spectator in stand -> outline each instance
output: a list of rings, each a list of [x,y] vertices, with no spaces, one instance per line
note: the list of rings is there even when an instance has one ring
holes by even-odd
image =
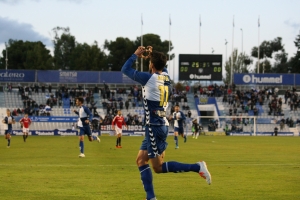
[[[32,93],[33,91],[34,93],[35,86],[34,88],[34,84],[30,85],[29,87]]]
[[[186,85],[186,93],[189,93],[190,87],[189,85]]]
[[[87,104],[91,103],[90,102],[90,96],[88,95],[85,99]]]
[[[120,101],[119,104],[120,110],[124,109],[123,108],[123,101]]]
[[[38,93],[39,91],[39,87],[36,83],[34,87],[35,93]]]
[[[44,113],[45,112],[47,116],[51,116],[50,115],[51,108],[47,103],[44,109]]]
[[[255,107],[254,106],[253,112],[255,116],[258,116],[258,109]]]
[[[15,108],[12,113],[12,116],[18,116],[17,110]]]
[[[230,107],[229,112],[229,116],[232,116],[233,111],[232,107]]]
[[[139,115],[138,120],[138,125],[142,125],[143,120],[141,115],[140,117]]]
[[[128,111],[129,105],[129,100],[126,100],[125,105],[127,111]]]
[[[45,94],[45,88],[46,90],[44,83],[41,88],[43,94],[44,92]]]
[[[17,111],[18,114],[22,114],[22,110],[21,112],[20,108],[18,108]]]
[[[52,91],[52,87],[50,83],[48,87],[48,92],[51,93]]]
[[[12,84],[8,84],[7,87],[8,92],[12,92]]]
[[[190,110],[189,109],[187,114],[188,118],[191,118],[192,114]]]
[[[234,106],[233,111],[234,114],[237,115],[237,107]]]

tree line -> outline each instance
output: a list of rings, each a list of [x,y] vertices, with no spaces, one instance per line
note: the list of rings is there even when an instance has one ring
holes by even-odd
[[[52,41],[54,48],[53,56],[51,53],[41,41],[33,42],[9,39],[7,47],[8,54],[8,69],[20,69],[43,70],[73,70],[96,71],[119,71],[126,60],[128,59],[141,43],[141,37],[138,37],[133,41],[127,38],[119,37],[114,41],[105,40],[102,49],[96,40],[91,44],[83,43],[79,43],[74,35],[72,35],[69,28],[59,27],[53,28],[54,37]],[[169,55],[169,40],[162,41],[159,35],[153,34],[145,34],[143,37],[143,42],[144,46],[151,45],[155,49]],[[6,49],[4,49],[0,58],[0,69],[6,69]],[[143,60],[144,70],[148,70],[148,61]],[[171,59],[175,56],[173,54],[169,56]],[[140,66],[141,58],[139,60],[138,66]],[[173,48],[171,45],[171,51]]]
[[[233,74],[236,73],[295,73],[300,73],[300,34],[296,36],[294,43],[297,49],[294,55],[288,60],[288,55],[285,51],[284,46],[282,43],[282,38],[278,37],[272,40],[268,41],[263,41],[259,46],[259,57],[258,55],[258,47],[254,46],[251,50],[251,55],[248,55],[243,52],[238,53],[236,48],[230,56],[227,61],[226,59],[225,65],[226,77],[224,77],[223,81],[230,84],[231,70],[231,66],[233,66],[232,70]],[[252,64],[254,64],[254,68],[250,69]],[[254,57],[256,61],[259,58],[259,60],[254,63]],[[259,72],[258,71],[258,65],[259,67]]]

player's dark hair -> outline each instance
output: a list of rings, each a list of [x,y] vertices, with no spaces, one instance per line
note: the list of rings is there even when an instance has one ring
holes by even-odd
[[[150,54],[150,60],[153,64],[156,70],[160,71],[164,69],[165,66],[167,61],[167,57],[161,52],[160,52],[153,50]]]
[[[76,100],[77,100],[83,104],[84,102],[84,101],[83,97],[77,97]]]

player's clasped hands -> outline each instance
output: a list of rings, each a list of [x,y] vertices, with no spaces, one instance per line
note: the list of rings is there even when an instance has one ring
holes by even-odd
[[[151,46],[147,46],[147,48],[146,48],[143,46],[139,46],[135,52],[134,54],[138,56],[139,58],[143,58],[146,59],[150,56],[148,55],[143,55],[144,52],[145,54],[145,52],[149,54],[152,52],[153,47]]]
[[[145,47],[141,46],[139,46],[135,52],[134,54],[138,56],[138,57],[142,57],[142,55],[145,51],[146,50]]]

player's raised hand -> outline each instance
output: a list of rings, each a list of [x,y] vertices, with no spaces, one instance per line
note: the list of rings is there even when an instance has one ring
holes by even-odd
[[[140,59],[142,56],[142,55],[145,51],[145,47],[141,46],[139,46],[135,52],[134,54],[138,56]]]

